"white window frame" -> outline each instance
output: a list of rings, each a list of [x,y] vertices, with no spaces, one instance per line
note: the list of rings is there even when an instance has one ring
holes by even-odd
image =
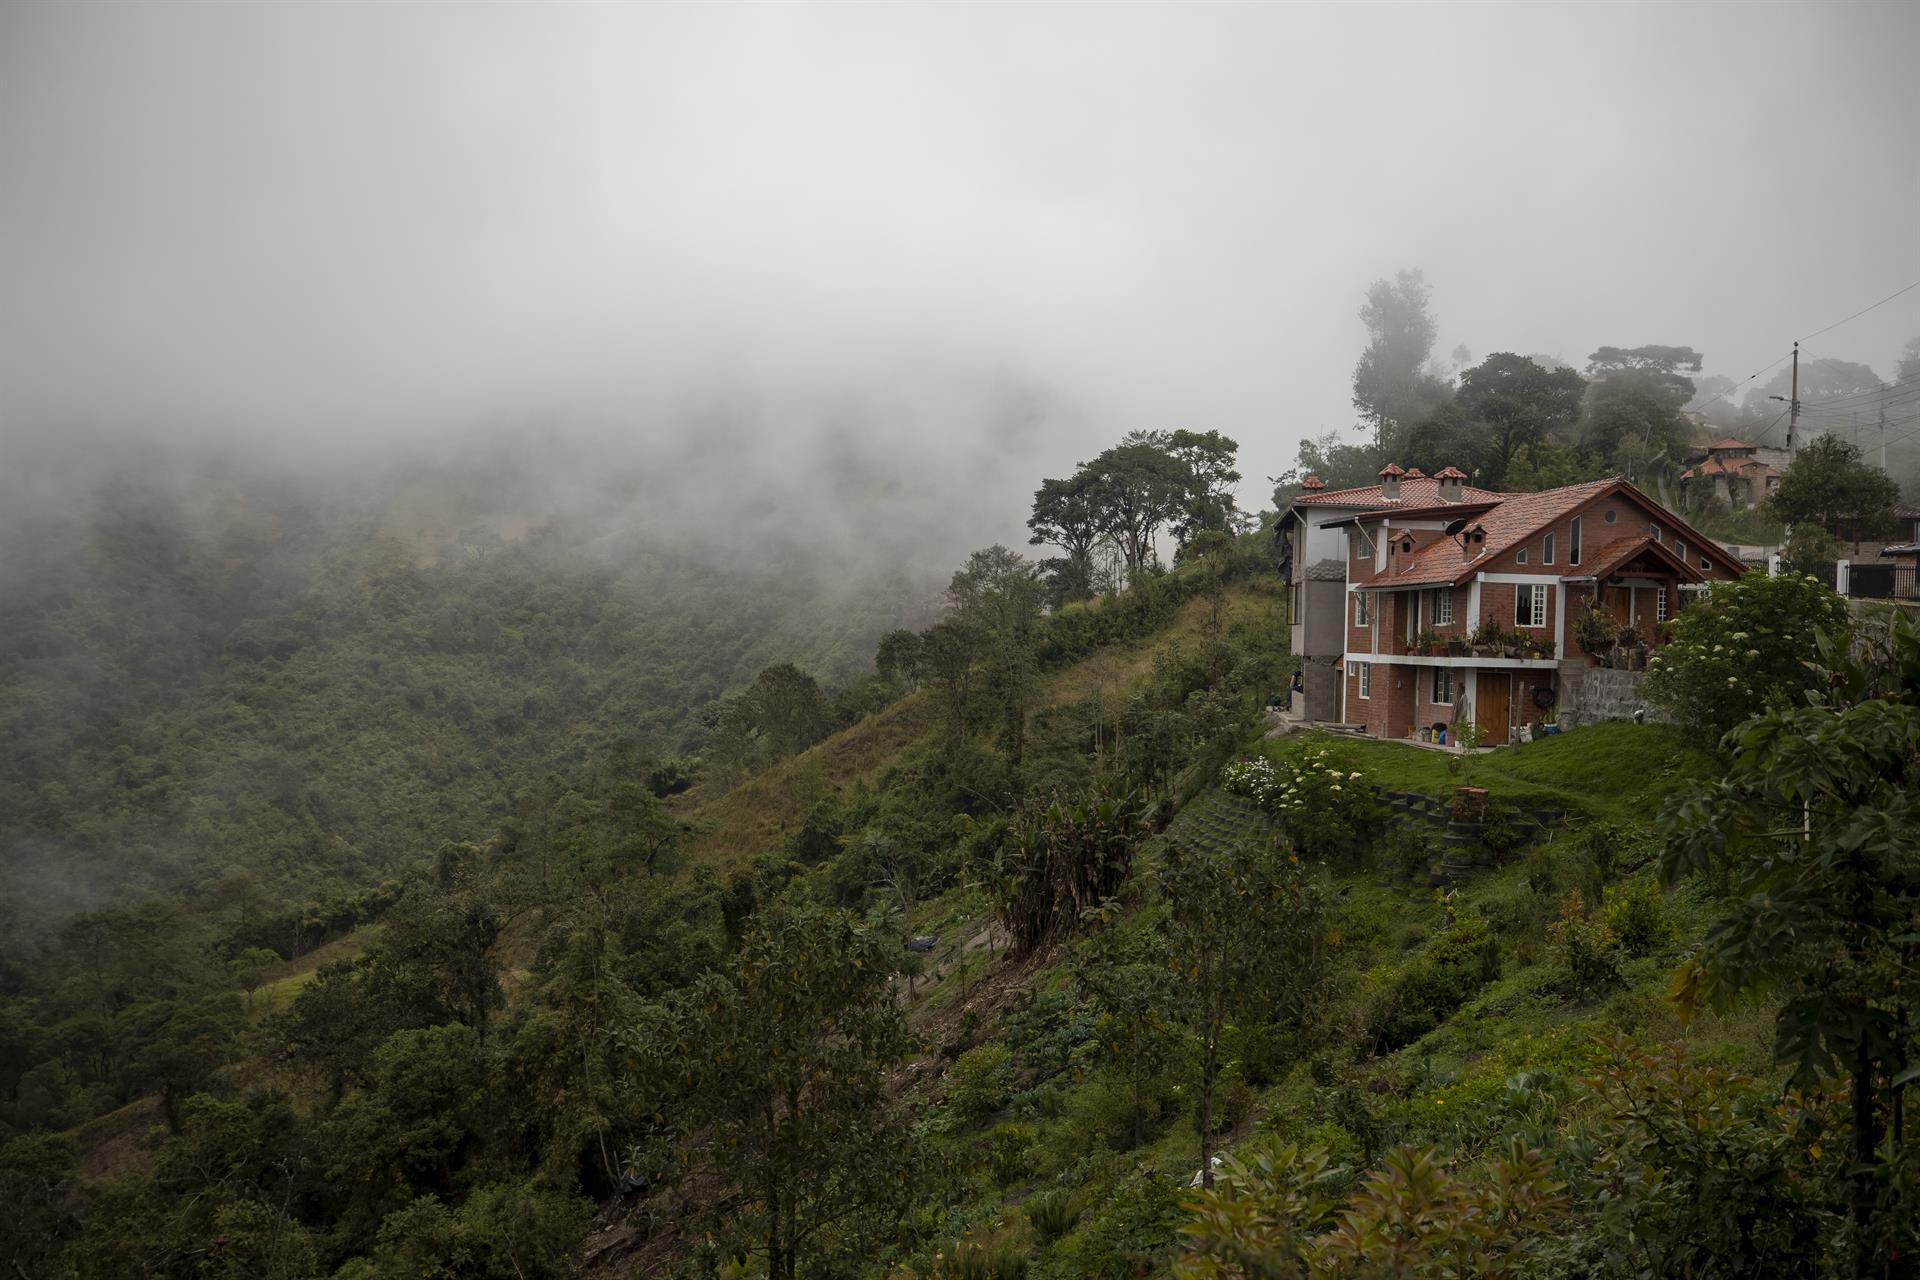
[[[1529,549],[1522,547],[1516,551],[1516,564],[1525,564],[1529,563]]]
[[[1451,625],[1453,621],[1453,602],[1450,588],[1443,588],[1434,589],[1429,605],[1430,619],[1433,626]]]
[[[1581,564],[1582,547],[1582,519],[1578,515],[1571,519],[1569,529],[1569,554],[1568,563],[1571,567]]]
[[[1668,617],[1668,588],[1659,585],[1656,589],[1656,622],[1665,622]]]
[[[1353,595],[1354,599],[1354,626],[1362,628],[1371,628],[1371,614],[1368,602],[1368,593],[1364,591],[1354,591]]]
[[[1657,543],[1662,541],[1662,531],[1660,526],[1656,523],[1650,523],[1649,528],[1649,536],[1651,540]]]
[[[1515,626],[1520,627],[1544,627],[1546,623],[1546,583],[1520,584],[1516,586]],[[1525,619],[1521,612],[1523,604],[1526,610]]]
[[[1370,700],[1371,668],[1371,662],[1363,661],[1358,664],[1358,697],[1363,700]]]
[[[1454,673],[1452,667],[1436,666],[1433,670],[1433,681],[1431,691],[1431,704],[1439,706],[1452,706],[1454,702]],[[1441,685],[1444,678],[1446,697],[1441,697]]]
[[[1686,557],[1686,543],[1681,540],[1677,540],[1673,545],[1672,549],[1677,558],[1684,564]]]
[[[1549,531],[1544,535],[1543,544],[1543,553],[1542,564],[1547,565],[1555,564],[1556,542],[1555,532]]]

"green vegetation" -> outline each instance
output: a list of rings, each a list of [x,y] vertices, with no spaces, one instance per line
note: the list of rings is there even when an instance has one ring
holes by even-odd
[[[1920,630],[1902,616],[1781,645],[1781,664],[1808,673],[1797,704],[1761,706],[1726,739],[1653,725],[1600,724],[1470,758],[1318,732],[1265,738],[1264,704],[1289,673],[1284,610],[1254,535],[1196,526],[1170,574],[1143,561],[1129,591],[1048,608],[1038,567],[1003,547],[967,559],[934,626],[877,636],[877,673],[832,694],[796,665],[773,663],[713,694],[669,753],[580,730],[566,769],[540,762],[478,827],[414,847],[380,883],[338,883],[296,905],[244,866],[199,889],[71,915],[8,979],[0,1014],[0,1188],[14,1208],[0,1239],[17,1272],[95,1276],[927,1276],[1896,1274],[1917,1244],[1903,1103],[1920,1037],[1910,979]],[[1478,846],[1468,856],[1377,803],[1373,786],[1446,797],[1462,786],[1490,793]],[[1538,807],[1568,815],[1543,831],[1522,820]]]

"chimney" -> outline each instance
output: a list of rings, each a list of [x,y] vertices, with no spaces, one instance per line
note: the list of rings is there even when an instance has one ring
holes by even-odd
[[[1316,474],[1309,474],[1302,482],[1301,488],[1306,491],[1317,491],[1326,489],[1326,483]]]
[[[1400,501],[1400,479],[1406,473],[1394,463],[1388,463],[1379,473],[1383,497],[1389,501]]]
[[[1409,480],[1426,478],[1424,472],[1415,467],[1406,469],[1404,478]]]
[[[1455,503],[1463,500],[1462,485],[1466,478],[1465,474],[1455,467],[1450,466],[1436,473],[1435,478],[1438,483],[1439,498],[1444,502]]]

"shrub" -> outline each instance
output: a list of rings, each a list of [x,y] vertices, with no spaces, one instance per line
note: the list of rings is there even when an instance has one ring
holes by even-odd
[[[1522,844],[1520,833],[1514,827],[1511,810],[1505,805],[1494,804],[1489,806],[1483,821],[1480,842],[1495,861],[1503,861]]]
[[[949,1104],[969,1122],[977,1123],[999,1110],[1007,1101],[1010,1052],[1005,1045],[991,1043],[978,1046],[960,1055],[948,1072],[947,1095]]]
[[[1571,890],[1563,904],[1560,918],[1550,929],[1550,938],[1559,957],[1567,968],[1576,987],[1586,991],[1616,984],[1620,978],[1620,957],[1614,936],[1604,919],[1589,917],[1583,896],[1578,889]]]
[[[1026,1206],[1026,1216],[1043,1242],[1049,1245],[1067,1234],[1078,1224],[1082,1211],[1071,1191],[1066,1188],[1054,1188],[1038,1193]]]
[[[1222,769],[1221,780],[1228,790],[1254,800],[1269,816],[1273,817],[1301,854],[1324,860],[1364,848],[1378,823],[1379,812],[1360,771],[1341,771],[1328,762],[1326,750],[1312,750],[1277,762],[1261,757],[1233,762]]]
[[[936,1269],[943,1280],[1023,1280],[1028,1270],[1028,1260],[1024,1251],[1008,1244],[994,1243],[957,1242],[951,1252],[936,1257]]]
[[[1845,600],[1810,576],[1791,574],[1773,577],[1755,571],[1735,581],[1716,583],[1706,598],[1680,611],[1672,621],[1672,641],[1655,658],[1645,686],[1648,698],[1672,709],[1681,721],[1716,741],[1730,729],[1774,703],[1804,704],[1804,694],[1816,687],[1819,677],[1807,664],[1816,657],[1816,630],[1836,635],[1848,627],[1849,615]]]
[[[1650,879],[1614,886],[1607,890],[1602,915],[1604,924],[1625,951],[1632,956],[1644,956],[1659,950],[1673,935],[1673,925],[1666,915],[1661,890]]]
[[[1419,1039],[1499,973],[1499,946],[1484,918],[1467,915],[1441,932],[1376,995],[1368,1010],[1368,1033],[1377,1052],[1391,1051]]]
[[[1034,1130],[1024,1125],[1009,1122],[995,1125],[990,1133],[988,1154],[990,1169],[997,1184],[1004,1186],[1011,1184],[1028,1172],[1035,1137]]]

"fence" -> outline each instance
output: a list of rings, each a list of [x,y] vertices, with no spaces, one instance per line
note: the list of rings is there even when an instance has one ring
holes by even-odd
[[[1837,576],[1844,594],[1852,598],[1896,600],[1920,600],[1920,583],[1916,579],[1916,563],[1884,562],[1842,563]]]

